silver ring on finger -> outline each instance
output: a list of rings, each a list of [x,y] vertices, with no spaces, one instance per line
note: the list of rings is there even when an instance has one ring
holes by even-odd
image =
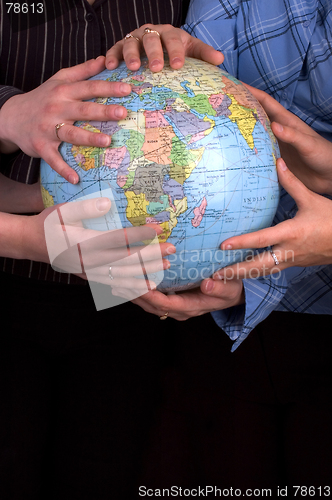
[[[65,125],[65,123],[58,123],[60,124],[56,124],[55,127],[55,132],[58,139],[58,140],[62,141],[61,140],[58,135],[58,133],[59,129]]]
[[[131,34],[132,33],[127,33],[124,38],[124,40],[129,40],[127,39],[133,38],[135,39],[140,43],[141,40],[137,37]]]
[[[276,255],[273,250],[273,248],[271,248],[270,251],[270,253],[274,261],[275,266],[278,266],[280,263]]]
[[[156,34],[161,38],[161,36],[159,32],[148,27],[146,28],[145,28],[142,36],[142,40],[143,38],[146,34],[151,34],[155,33]]]
[[[109,266],[108,275],[110,279],[110,280],[114,280],[114,276],[112,274],[112,266]]]

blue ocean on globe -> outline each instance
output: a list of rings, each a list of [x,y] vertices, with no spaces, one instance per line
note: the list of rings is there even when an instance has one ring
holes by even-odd
[[[85,226],[103,231],[158,222],[164,231],[159,240],[175,244],[176,253],[168,257],[172,265],[159,279],[158,289],[165,292],[185,290],[196,286],[219,269],[244,259],[248,251],[220,251],[220,245],[227,237],[255,231],[270,226],[273,220],[279,200],[279,188],[276,170],[276,160],[279,156],[278,144],[271,130],[270,123],[262,107],[243,84],[219,68],[195,59],[187,58],[181,70],[173,70],[166,61],[163,71],[152,74],[145,59],[137,72],[131,72],[123,62],[116,70],[106,70],[92,78],[122,81],[132,84],[132,94],[123,98],[100,98],[95,101],[105,105],[116,103],[124,105],[128,111],[126,119],[116,122],[77,122],[76,125],[90,131],[107,133],[113,138],[108,148],[88,147],[62,143],[59,150],[66,162],[78,172],[81,182],[72,186],[42,161],[41,166],[41,187],[45,206],[99,196],[109,196],[112,201],[112,208],[106,216],[85,221]]]

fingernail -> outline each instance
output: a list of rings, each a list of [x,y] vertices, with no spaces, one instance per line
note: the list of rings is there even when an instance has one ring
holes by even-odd
[[[172,254],[176,252],[176,250],[175,246],[171,245],[172,246],[167,247],[166,252],[168,254]]]
[[[140,60],[136,58],[133,58],[128,61],[128,65],[131,65],[129,66],[139,63],[140,65]]]
[[[121,119],[119,118],[123,118],[124,114],[124,109],[120,107],[116,107],[118,108],[115,108],[114,113],[115,117]]]
[[[213,275],[213,279],[216,280],[222,280],[224,277],[225,276],[221,273],[216,273]]]
[[[231,250],[233,248],[231,244],[227,244],[227,245],[224,246],[223,244],[222,248],[224,250]]]
[[[171,64],[173,65],[177,65],[182,63],[181,59],[178,57],[176,57],[172,59]]]
[[[77,176],[74,174],[70,174],[68,177],[68,181],[72,184],[77,184],[79,180],[78,176]]]
[[[155,291],[157,289],[157,285],[154,282],[147,280],[147,286],[149,291]],[[147,292],[143,291],[142,291],[141,295],[142,295]]]
[[[150,68],[154,68],[161,65],[161,61],[156,59],[154,60],[150,63]]]
[[[171,263],[166,259],[163,259],[163,269],[165,270],[170,268],[171,267]]]
[[[214,287],[214,281],[211,279],[207,279],[204,285],[205,292],[210,293],[213,291]]]
[[[277,163],[278,167],[279,168],[281,169],[279,170],[286,171],[287,169],[287,168],[286,164],[282,158],[279,158]]]
[[[281,133],[283,130],[283,126],[280,124],[276,122],[274,122],[274,127],[275,131]]]
[[[104,135],[100,135],[98,138],[99,144],[102,147],[108,147],[106,146],[110,145],[111,139],[109,136]]]
[[[126,83],[121,83],[120,87],[120,91],[124,93],[130,93],[131,91],[131,85],[130,85]]]
[[[110,208],[110,200],[107,198],[99,198],[96,202],[96,204],[95,205],[97,210],[103,212],[108,209]]]

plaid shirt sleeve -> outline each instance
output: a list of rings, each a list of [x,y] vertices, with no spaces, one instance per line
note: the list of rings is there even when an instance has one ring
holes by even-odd
[[[332,0],[275,0],[271,3],[264,0],[192,0],[184,28],[192,35],[211,45],[226,56],[222,68],[241,80],[265,91],[328,139],[332,141]],[[234,341],[233,350],[247,337],[251,330],[274,310],[318,314],[332,314],[332,266],[317,266],[309,268],[289,268],[278,275],[258,279],[244,280],[245,296],[245,305],[211,313],[216,322]],[[296,207],[293,199],[283,190],[281,200],[274,222],[276,224],[295,215]]]
[[[274,310],[316,314],[332,314],[332,266],[316,266],[305,268],[291,267],[274,275],[257,279],[243,279],[245,294],[245,304],[240,306],[212,313],[215,321],[230,337],[234,342],[232,350],[236,349],[252,330]],[[278,209],[273,224],[277,224],[286,219],[293,218],[298,210],[293,199],[282,189]]]
[[[235,307],[219,311],[213,312],[212,315],[217,324],[235,341],[232,347],[232,352],[236,349],[255,327],[269,315],[273,310],[315,314],[331,314],[332,292],[332,266],[317,266],[309,268],[289,268],[278,275],[265,278],[243,280],[245,291],[245,305]]]

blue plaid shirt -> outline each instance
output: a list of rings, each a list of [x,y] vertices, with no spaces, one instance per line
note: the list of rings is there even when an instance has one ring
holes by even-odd
[[[274,0],[269,2],[265,0],[192,0],[184,28],[189,33],[223,52],[225,59],[222,68],[241,80],[267,92],[326,138],[332,140],[332,0]],[[243,305],[212,313],[216,322],[234,341],[233,350],[247,337],[251,330],[274,310],[316,314],[332,314],[332,266],[316,266],[307,268],[291,267],[277,275],[264,278],[243,280],[246,300]],[[274,224],[295,216],[297,208],[295,202],[283,189]]]

